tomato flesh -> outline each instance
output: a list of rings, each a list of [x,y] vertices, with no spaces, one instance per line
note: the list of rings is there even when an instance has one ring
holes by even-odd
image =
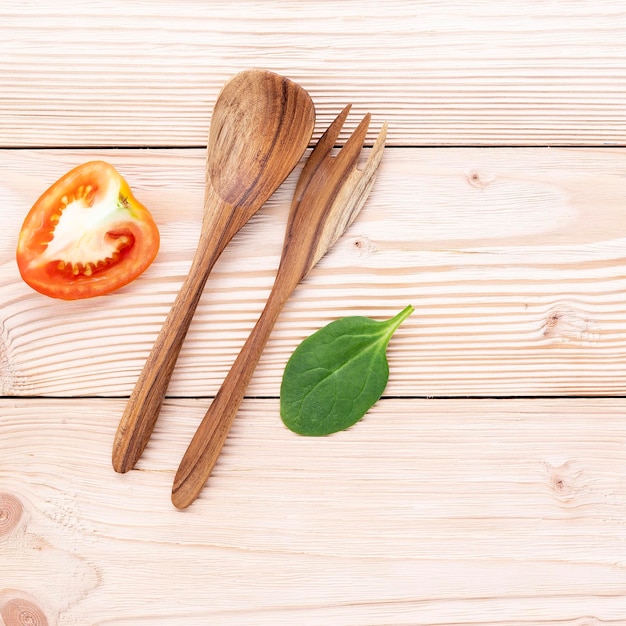
[[[159,247],[159,232],[149,211],[135,199],[127,183],[111,165],[102,161],[93,161],[74,168],[51,186],[37,201],[25,219],[18,241],[17,262],[21,276],[32,288],[48,296],[70,300],[104,295],[122,287],[138,277],[153,262]]]

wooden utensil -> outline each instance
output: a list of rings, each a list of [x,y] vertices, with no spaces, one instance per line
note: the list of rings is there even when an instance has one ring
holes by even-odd
[[[144,366],[121,419],[114,441],[112,459],[115,471],[125,473],[134,466],[145,448],[155,425],[181,347],[210,271],[226,245],[243,225],[257,212],[293,169],[306,149],[313,131],[315,119],[314,105],[308,93],[297,84],[277,74],[262,70],[248,70],[238,74],[223,87],[214,107],[207,150],[204,214],[198,247],[189,272]]]
[[[280,312],[297,285],[333,244],[357,215],[370,192],[383,152],[386,134],[385,123],[362,170],[356,167],[369,124],[370,114],[366,115],[336,157],[330,154],[349,111],[348,105],[327,129],[308,159],[298,180],[290,211],[280,264],[274,284],[265,307],[194,436],[181,462],[173,484],[172,501],[177,508],[186,508],[196,499],[212,471],[263,350]]]

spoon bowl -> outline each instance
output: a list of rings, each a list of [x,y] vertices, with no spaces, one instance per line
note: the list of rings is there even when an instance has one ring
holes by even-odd
[[[180,290],[141,372],[119,424],[113,446],[112,462],[115,471],[123,473],[133,468],[146,447],[157,420],[174,367],[210,271],[229,241],[272,195],[297,164],[309,143],[315,123],[314,105],[308,93],[296,83],[275,73],[263,70],[249,70],[237,74],[222,89],[214,107],[207,148],[206,181],[203,219],[199,242],[189,273]]]
[[[218,98],[211,122],[207,160],[207,174],[208,182],[221,199],[242,209],[256,209],[270,197],[278,186],[287,176],[301,157],[309,142],[314,125],[314,112],[313,105],[307,93],[296,85],[277,75],[266,71],[253,71],[238,74],[226,84]]]

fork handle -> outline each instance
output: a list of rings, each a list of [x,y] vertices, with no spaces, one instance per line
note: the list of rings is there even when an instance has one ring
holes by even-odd
[[[277,319],[286,302],[298,283],[286,285],[281,281],[276,281],[262,312],[194,435],[182,459],[175,477],[172,490],[172,502],[178,509],[184,509],[194,502],[207,481],[218,458],[245,394],[246,390]]]

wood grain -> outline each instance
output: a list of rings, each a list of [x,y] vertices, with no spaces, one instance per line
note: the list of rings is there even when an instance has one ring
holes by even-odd
[[[451,0],[428,2],[400,0],[332,0],[324,2],[285,1],[261,3],[254,0],[198,2],[190,0],[168,3],[157,0],[103,2],[57,3],[54,8],[26,2],[5,2],[0,10],[0,146],[204,146],[212,105],[222,84],[237,72],[250,67],[264,67],[299,81],[313,95],[323,128],[349,100],[358,114],[371,111],[374,119],[382,117],[390,122],[389,145],[624,145],[626,139],[626,17],[621,0],[562,2],[555,0],[529,3],[519,0],[462,3]]]
[[[413,624],[620,624],[626,612],[624,559],[621,550],[626,512],[624,399],[480,400],[383,400],[358,424],[348,431],[323,439],[298,437],[281,426],[276,400],[246,400],[208,487],[190,510],[178,512],[168,502],[175,466],[204,410],[204,401],[168,401],[138,470],[121,476],[110,469],[110,448],[122,400],[0,400],[0,486],[24,509],[12,528],[1,537],[0,590],[36,605],[53,625],[178,623],[354,625]]]
[[[0,626],[168,626],[216,624],[227,626],[626,626],[626,528],[626,219],[626,14],[622,0],[561,2],[369,0],[200,2],[155,0],[47,3],[18,0],[0,5],[0,602]],[[136,470],[119,476],[109,466],[112,440],[129,393],[192,262],[202,219],[206,137],[216,96],[227,78],[250,66],[272,70],[299,82],[312,95],[318,116],[313,141],[347,103],[354,103],[345,136],[371,111],[370,143],[387,120],[389,127],[385,157],[371,196],[354,224],[298,288],[278,320],[209,484],[193,507],[180,513],[169,502],[174,473],[186,446],[264,305],[278,265],[287,215],[299,168],[229,246],[213,270],[175,370],[161,420]],[[22,219],[40,193],[73,166],[100,157],[114,163],[154,215],[162,234],[162,251],[144,276],[111,297],[72,303],[55,302],[31,291],[19,278],[13,253]],[[343,314],[387,318],[409,304],[416,308],[389,345],[391,375],[385,396],[354,429],[321,440],[296,437],[281,426],[277,398],[283,366],[300,339]]]
[[[370,198],[356,221],[296,291],[280,317],[249,388],[250,395],[277,396],[284,363],[298,343],[319,326],[345,314],[387,318],[410,303],[417,308],[389,346],[392,374],[386,393],[396,396],[494,396],[623,394],[626,387],[626,304],[624,200],[626,151],[622,149],[388,149]],[[162,234],[162,248],[155,262],[141,278],[111,297],[73,303],[57,302],[34,293],[19,280],[13,251],[21,220],[36,197],[60,174],[87,157],[83,151],[0,151],[0,205],[4,207],[4,226],[0,233],[0,388],[3,395],[128,395],[190,265],[201,224],[204,170],[204,150],[152,150],[148,151],[90,151],[88,156],[109,159],[127,179],[139,199],[152,210]],[[275,275],[298,168],[274,197],[233,240],[214,268],[185,343],[169,389],[171,396],[208,397],[215,393],[261,311]]]

